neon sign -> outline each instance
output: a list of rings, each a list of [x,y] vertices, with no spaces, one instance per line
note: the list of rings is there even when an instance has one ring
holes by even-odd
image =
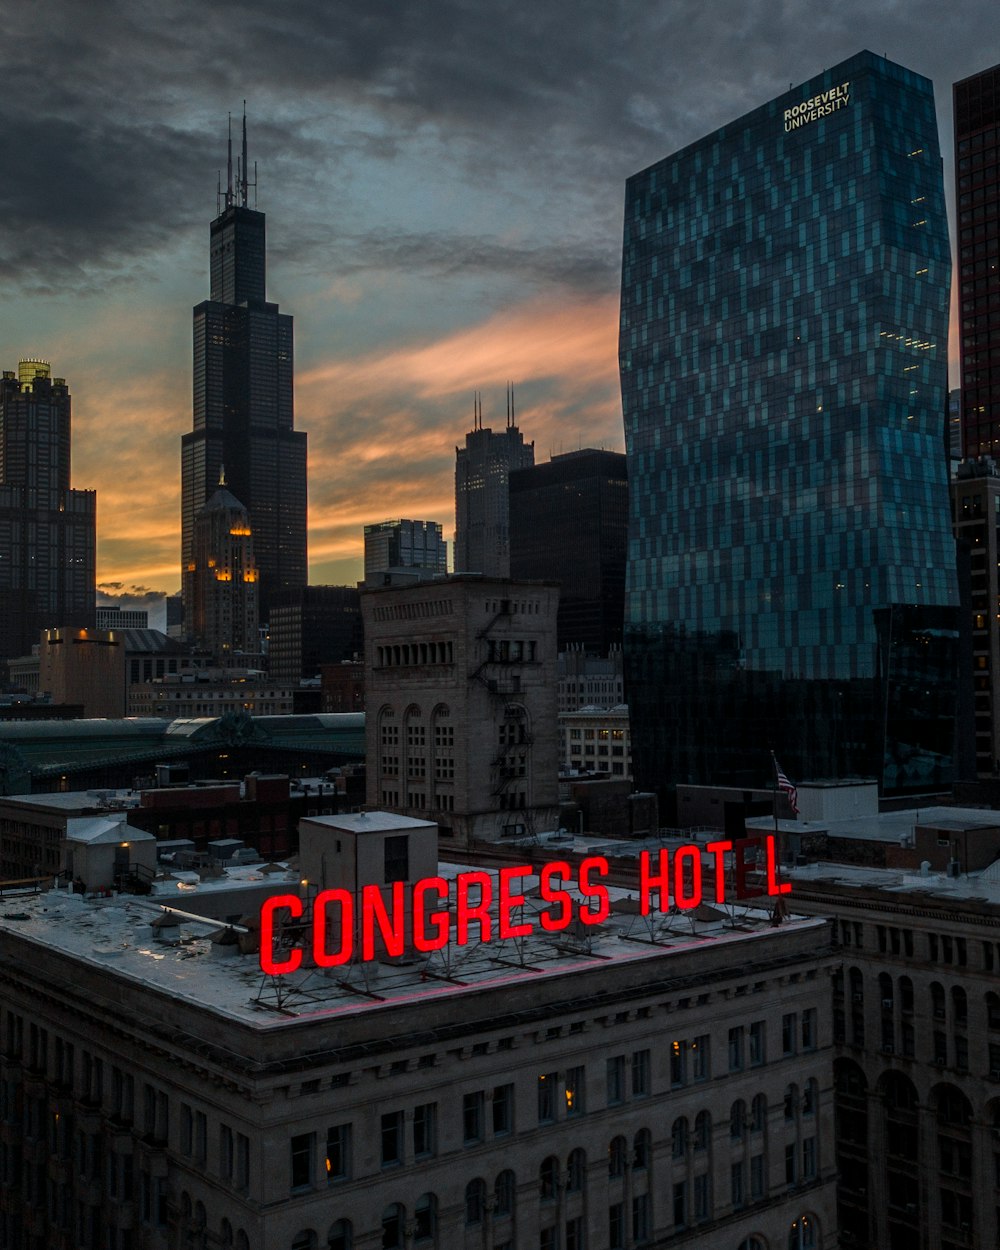
[[[300,944],[277,957],[274,936],[282,923],[309,922],[308,943],[315,967],[335,968],[358,958],[370,962],[380,950],[391,956],[403,955],[408,936],[417,952],[429,953],[449,945],[453,924],[457,946],[530,936],[533,932],[558,933],[575,922],[596,927],[608,919],[612,908],[607,884],[611,864],[603,855],[583,858],[575,871],[567,861],[551,861],[538,868],[528,864],[501,867],[496,874],[477,869],[458,873],[452,884],[438,875],[411,883],[367,884],[357,893],[341,888],[322,889],[312,901],[311,922],[305,921],[306,903],[298,894],[280,894],[265,900],[260,913],[260,966],[265,974],[278,976],[294,972],[303,965],[304,951]],[[705,902],[706,885],[702,862],[703,851],[714,858],[713,902],[725,903],[725,856],[734,854],[736,900],[790,893],[791,883],[779,881],[774,834],[735,840],[724,840],[641,853],[639,863],[639,900],[641,914],[665,913],[672,905],[685,912]],[[538,896],[548,906],[529,921],[515,915],[525,904],[524,879],[538,877]],[[749,848],[763,845],[765,853],[765,887],[750,884],[746,878],[757,866],[746,859]],[[579,899],[568,892],[575,885]]]

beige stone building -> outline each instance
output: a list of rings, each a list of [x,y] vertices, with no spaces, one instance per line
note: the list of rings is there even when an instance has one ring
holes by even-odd
[[[536,833],[557,825],[559,750],[556,705],[556,621],[559,589],[544,583],[518,583],[465,574],[409,587],[365,590],[362,595],[365,642],[367,804],[438,821],[442,836],[461,846]]]
[[[239,888],[158,880],[149,899],[90,900],[63,892],[20,896],[0,913],[0,1243],[12,1250],[207,1250],[608,1250],[676,1246],[734,1250],[835,1250],[829,925],[800,917],[774,929],[766,912],[725,907],[645,925],[622,891],[610,890],[607,923],[546,933],[530,876],[515,916],[531,933],[501,941],[449,945],[429,955],[318,970],[310,963],[308,934],[317,887],[345,881],[358,864],[382,887],[408,868],[424,872],[431,824],[371,815],[303,821],[303,853],[317,879],[274,879],[273,891],[296,893],[305,915],[277,932],[277,951],[303,951],[303,968],[280,979],[261,976],[251,934],[204,923],[197,916],[243,914]],[[436,867],[454,894],[460,864]],[[346,856],[327,876],[323,860]],[[171,919],[157,904],[184,908]]]

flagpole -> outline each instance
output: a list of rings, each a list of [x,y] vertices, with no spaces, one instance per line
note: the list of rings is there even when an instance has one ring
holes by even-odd
[[[771,755],[772,760],[773,800],[772,804],[774,831],[775,863],[775,884],[780,884],[782,845],[777,807],[779,788],[779,767],[773,749]],[[784,906],[783,895],[779,893],[776,897],[772,911],[771,924],[778,927],[782,922],[784,917]]]

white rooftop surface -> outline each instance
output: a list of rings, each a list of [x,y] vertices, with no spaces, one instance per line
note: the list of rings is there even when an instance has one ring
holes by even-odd
[[[278,892],[295,891],[295,883],[262,873],[260,865],[230,872],[228,883],[158,882],[156,898],[124,896],[94,901],[61,890],[40,894],[12,893],[0,898],[0,937],[10,934],[104,969],[108,974],[154,987],[213,1012],[264,1030],[280,1028],[293,1019],[331,1017],[377,1011],[380,1005],[455,996],[469,991],[604,967],[610,962],[672,958],[711,943],[740,944],[763,932],[774,933],[768,912],[742,902],[642,918],[635,895],[609,886],[613,914],[600,926],[578,926],[550,935],[537,926],[529,937],[459,947],[455,944],[406,964],[347,965],[324,972],[310,968],[274,980],[261,973],[257,954],[217,956],[210,935],[221,932],[221,923],[180,918],[180,940],[172,946],[156,942],[149,926],[162,913],[161,902],[183,909],[193,905],[192,893],[231,888],[234,880],[256,885],[269,880]],[[525,876],[521,887],[527,896],[523,917],[515,910],[515,922],[547,908],[537,897],[537,878]],[[826,922],[817,918],[790,917],[785,928],[822,927]],[[438,873],[447,880],[469,867],[442,863]],[[568,892],[579,902],[579,892],[567,885]],[[239,913],[238,891],[231,914]]]
[[[126,823],[126,813],[122,812],[117,820],[114,816],[102,817],[86,817],[70,818],[67,823],[66,837],[69,841],[91,844],[118,844],[124,842],[156,842],[156,836]]]
[[[781,819],[778,825],[782,833],[812,834],[825,833],[829,836],[871,841],[898,842],[901,837],[911,835],[917,826],[926,826],[959,832],[1000,826],[1000,813],[987,809],[931,806],[830,820],[812,821]],[[773,831],[774,823],[771,817],[752,818],[746,822],[747,828],[764,832]]]
[[[826,862],[792,867],[782,865],[782,874],[796,884],[827,883],[850,887],[871,889],[899,893],[919,893],[941,899],[952,899],[957,903],[977,901],[1000,906],[1000,860],[985,869],[954,878],[940,872],[930,872],[925,875],[919,872]]]

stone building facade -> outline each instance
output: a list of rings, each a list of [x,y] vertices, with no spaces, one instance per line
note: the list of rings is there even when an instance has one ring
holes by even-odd
[[[0,1242],[11,1250],[174,1250],[178,1247],[258,1250],[511,1250],[607,1250],[694,1245],[721,1250],[834,1250],[829,926],[800,918],[775,929],[764,912],[706,918],[693,941],[689,924],[656,942],[636,931],[625,941],[613,928],[587,941],[538,935],[498,951],[450,948],[435,959],[264,979],[241,937],[182,918],[170,933],[153,899],[101,902],[52,893],[18,898],[16,914],[0,916]],[[200,912],[197,891],[188,891],[183,906]]]
[[[458,576],[408,587],[365,590],[362,595],[365,644],[367,797],[368,805],[438,820],[442,835],[461,845],[531,834],[557,825],[559,748],[556,708],[556,632],[558,588],[544,583],[523,583],[472,576]]]

